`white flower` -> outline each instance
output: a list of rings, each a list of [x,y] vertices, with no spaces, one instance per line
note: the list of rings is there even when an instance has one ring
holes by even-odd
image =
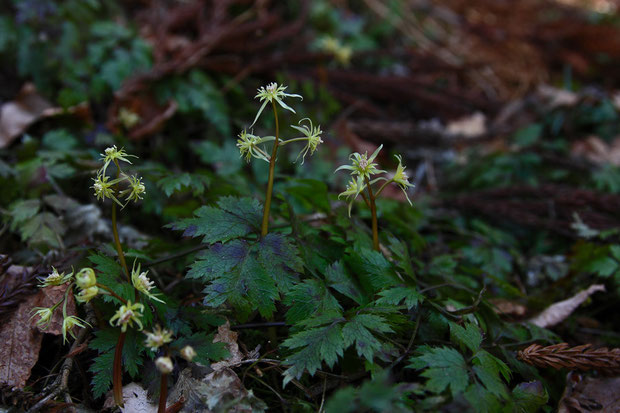
[[[134,260],[134,264],[132,269],[131,278],[132,283],[136,289],[146,295],[150,298],[159,302],[164,303],[164,301],[158,298],[153,294],[149,292],[154,286],[154,282],[147,277],[148,271],[141,272],[141,264],[138,264],[137,269]]]
[[[264,87],[259,88],[257,94],[254,98],[259,98],[263,103],[258,112],[251,126],[250,127],[254,125],[267,104],[275,100],[281,107],[294,113],[296,113],[294,109],[285,104],[282,99],[285,97],[292,97],[299,98],[303,100],[303,96],[296,94],[288,94],[283,91],[287,89],[287,86],[281,85],[276,84],[278,83],[273,82]]]

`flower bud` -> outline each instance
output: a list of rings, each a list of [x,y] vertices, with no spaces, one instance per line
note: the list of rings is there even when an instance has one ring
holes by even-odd
[[[193,348],[193,347],[187,345],[181,349],[180,353],[183,358],[188,361],[192,361],[192,360],[197,354]]]
[[[78,287],[82,289],[86,289],[95,286],[96,282],[97,282],[95,273],[92,268],[82,268],[76,275],[76,283]]]
[[[98,295],[98,288],[97,286],[93,286],[82,290],[80,292],[76,297],[76,300],[81,303],[87,303],[93,298]]]
[[[170,374],[173,370],[173,365],[172,360],[168,357],[160,357],[155,360],[155,364],[158,370],[163,374]]]

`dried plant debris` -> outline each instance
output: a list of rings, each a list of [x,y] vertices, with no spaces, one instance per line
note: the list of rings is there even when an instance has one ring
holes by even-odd
[[[5,320],[25,298],[27,296],[38,292],[36,276],[38,274],[31,268],[14,265],[10,265],[11,262],[9,256],[1,255],[2,265],[0,277],[0,322]]]
[[[169,404],[184,397],[185,405],[180,411],[187,413],[193,412],[200,413],[222,412],[222,411],[238,413],[245,412],[262,412],[267,409],[267,405],[253,394],[252,390],[247,390],[237,375],[232,369],[226,367],[218,371],[215,371],[201,378],[195,377],[191,368],[187,368],[182,371],[168,399]]]
[[[587,289],[581,291],[569,299],[558,302],[550,306],[537,316],[529,320],[529,322],[538,326],[539,327],[547,328],[558,324],[563,321],[569,316],[585,301],[593,294],[600,291],[605,291],[605,286],[596,284],[597,285],[592,285]]]
[[[0,384],[5,384],[16,388],[23,389],[30,374],[31,369],[38,360],[43,334],[42,330],[36,326],[37,320],[32,317],[32,308],[37,307],[50,307],[57,303],[63,296],[67,287],[66,285],[45,287],[36,294],[23,301],[9,319],[0,326],[0,370]],[[44,332],[60,336],[62,328],[62,313],[58,311],[53,314],[49,327]],[[70,293],[67,305],[67,315],[76,315],[75,303]]]
[[[517,353],[517,358],[535,366],[544,368],[549,367],[557,369],[565,368],[584,371],[591,370],[597,370],[609,374],[620,374],[620,348],[610,349],[604,347],[594,348],[592,344],[586,344],[574,347],[570,347],[566,342],[549,346],[542,346],[537,344],[533,344],[525,349]]]
[[[567,377],[567,383],[566,388],[558,407],[558,413],[578,413],[607,412],[611,413],[620,411],[620,377],[603,378],[587,377],[583,377],[579,374],[575,372],[570,372]]]

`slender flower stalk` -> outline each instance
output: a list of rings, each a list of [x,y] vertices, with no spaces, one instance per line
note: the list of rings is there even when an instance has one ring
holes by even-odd
[[[398,165],[395,173],[389,178],[382,176],[374,177],[375,175],[386,174],[386,171],[377,168],[378,164],[374,162],[383,146],[381,144],[369,158],[367,153],[361,154],[356,152],[350,155],[351,165],[343,165],[337,168],[335,172],[342,170],[347,170],[351,171],[351,178],[347,186],[345,191],[339,194],[339,198],[345,196],[348,202],[348,213],[351,217],[351,208],[356,198],[361,195],[366,204],[371,209],[371,222],[373,246],[373,250],[380,251],[376,200],[388,184],[395,183],[403,192],[410,205],[411,201],[407,194],[407,190],[414,185],[409,182],[401,156],[397,155]],[[384,181],[377,190],[373,190],[373,185],[378,184],[380,181]]]
[[[284,93],[287,87],[273,82],[266,86],[259,88],[256,97],[260,100],[261,105],[250,128],[255,124],[268,104],[272,105],[275,121],[275,136],[258,137],[244,130],[239,134],[236,145],[239,149],[241,155],[248,163],[253,158],[261,159],[269,163],[269,171],[261,229],[261,236],[267,236],[269,228],[269,217],[273,192],[276,159],[279,146],[283,146],[289,143],[298,142],[306,142],[304,148],[298,153],[297,160],[301,155],[303,164],[308,153],[312,155],[317,149],[318,145],[322,143],[320,126],[315,127],[309,118],[304,118],[299,122],[299,126],[291,125],[292,128],[302,133],[304,136],[286,140],[280,138],[279,120],[277,106],[296,114],[294,109],[284,102],[284,98],[298,98],[303,99],[301,95]],[[273,141],[273,145],[270,156],[261,146],[262,144]],[[302,125],[303,121],[308,121],[308,125]]]
[[[263,237],[268,234],[269,218],[273,188],[273,184],[275,172],[275,165],[278,148],[279,138],[279,124],[276,106],[274,101],[272,101],[272,105],[274,114],[276,131],[275,132],[275,138],[269,164],[269,168],[268,183],[261,227],[261,236]]]

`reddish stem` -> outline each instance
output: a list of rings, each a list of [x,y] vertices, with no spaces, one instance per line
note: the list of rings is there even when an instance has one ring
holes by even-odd
[[[167,380],[168,374],[162,374],[161,376],[160,389],[160,395],[159,400],[158,413],[165,413],[166,411],[167,389]]]
[[[122,382],[122,352],[125,340],[126,334],[125,332],[121,332],[116,345],[113,363],[113,389],[114,399],[117,406],[123,407]]]

